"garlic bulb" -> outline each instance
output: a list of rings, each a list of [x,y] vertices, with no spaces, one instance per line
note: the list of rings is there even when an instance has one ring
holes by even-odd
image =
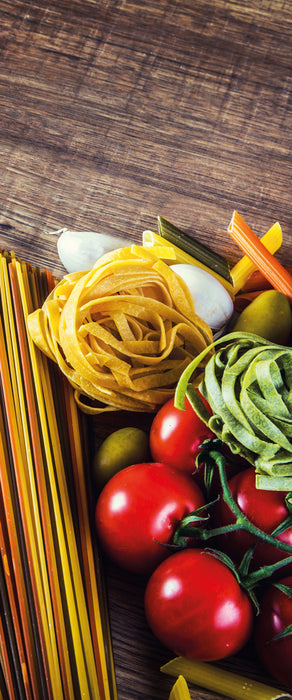
[[[59,235],[57,243],[58,256],[68,273],[90,270],[98,259],[104,254],[112,250],[130,245],[129,240],[116,236],[89,231],[74,231],[64,228],[57,231],[49,233]]]
[[[233,312],[233,302],[228,292],[218,279],[210,273],[199,267],[185,263],[178,263],[170,266],[184,281],[188,287],[193,300],[195,311],[213,330],[218,330],[225,326],[231,317]]]

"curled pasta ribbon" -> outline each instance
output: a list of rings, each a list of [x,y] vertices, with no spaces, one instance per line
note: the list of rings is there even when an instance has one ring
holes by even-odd
[[[207,412],[196,392],[188,382],[200,358],[195,359],[183,374],[177,388],[178,405],[181,401],[182,395],[186,393],[196,411],[218,437],[229,446],[232,451],[240,454],[256,467],[257,473],[265,477],[271,477],[271,481],[258,479],[259,488],[279,488],[279,482],[287,486],[287,491],[292,485],[292,348],[269,343],[259,336],[233,332],[212,344],[220,346],[207,363],[203,379],[199,387],[201,394],[207,399],[212,411],[212,416]]]
[[[106,253],[89,272],[67,274],[56,286],[45,301],[42,307],[28,316],[28,327],[31,337],[40,349],[56,362],[75,389],[76,400],[84,412],[95,414],[107,410],[153,411],[174,395],[175,387],[182,372],[193,358],[212,343],[212,330],[195,312],[192,299],[185,284],[155,253],[137,245]],[[212,350],[198,367],[197,378],[199,383],[205,365]]]

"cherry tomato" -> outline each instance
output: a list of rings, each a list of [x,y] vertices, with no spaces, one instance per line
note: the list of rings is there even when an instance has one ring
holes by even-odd
[[[200,447],[205,440],[211,440],[216,437],[213,433],[197,415],[186,397],[185,402],[185,411],[178,409],[174,406],[174,399],[170,399],[167,403],[163,405],[156,415],[150,429],[149,443],[152,459],[164,462],[175,468],[191,474],[208,500],[216,497],[220,489],[220,477],[215,465],[211,486],[206,489],[204,463],[197,467],[196,459],[200,451]],[[227,459],[226,466],[227,479],[242,469],[247,467],[247,462],[240,457],[232,455],[228,447],[225,444],[222,448]],[[209,405],[202,396],[206,408],[211,411]]]
[[[238,652],[248,641],[253,631],[254,619],[253,609],[249,596],[240,586],[231,570],[207,550],[199,549],[186,549],[172,555],[158,566],[150,578],[145,590],[145,613],[150,628],[163,645],[170,649],[174,654],[205,661],[218,660]]]
[[[257,489],[255,483],[255,469],[251,467],[233,476],[228,482],[232,496],[241,510],[251,522],[267,534],[271,534],[289,515],[285,500],[287,494],[283,492]],[[251,568],[257,568],[265,564],[271,564],[289,556],[289,552],[278,549],[272,545],[263,542],[243,530],[239,530],[222,536],[219,541],[220,546],[238,563],[246,551],[257,542],[253,556]],[[219,527],[235,521],[235,517],[228,506],[221,497],[214,509],[214,524]],[[292,546],[292,525],[276,538]],[[292,570],[292,565],[285,567],[285,575]],[[282,569],[277,573],[277,577],[284,575]]]
[[[153,460],[164,462],[175,468],[192,474],[196,469],[196,458],[198,454],[200,445],[207,439],[214,439],[214,434],[199,417],[193,409],[187,398],[185,401],[185,411],[181,410],[175,407],[173,397],[161,407],[157,413],[150,428],[150,449]]]
[[[292,625],[292,597],[278,589],[275,585],[270,585],[264,594],[260,604],[260,612],[256,619],[255,632],[255,645],[258,656],[266,669],[276,680],[292,689],[292,628],[289,635],[278,639],[274,639],[275,636],[280,634],[283,630]],[[292,576],[288,576],[277,582],[286,586],[291,589],[292,595]]]
[[[170,549],[164,545],[171,542],[179,521],[186,515],[205,504],[202,492],[189,475],[180,472],[165,464],[152,462],[133,465],[122,470],[109,480],[99,495],[96,506],[95,517],[97,532],[102,546],[110,558],[122,567],[136,573],[149,574],[166,557],[170,555]]]

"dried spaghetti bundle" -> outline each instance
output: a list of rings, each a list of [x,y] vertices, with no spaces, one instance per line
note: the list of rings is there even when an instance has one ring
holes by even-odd
[[[31,336],[38,347],[56,362],[75,389],[75,397],[81,408],[88,413],[96,413],[106,410],[118,410],[153,411],[174,394],[176,384],[182,372],[193,358],[202,352],[212,342],[212,333],[209,327],[195,312],[191,297],[185,284],[156,254],[140,246],[134,245],[111,252],[101,257],[90,271],[69,274],[60,281],[40,308],[28,316],[28,326]],[[197,376],[198,382],[210,353],[198,367]]]
[[[35,268],[16,258],[14,253],[2,252],[0,256],[0,612],[0,698],[25,700],[67,700],[76,699],[117,700],[117,695],[108,616],[101,561],[92,536],[92,515],[94,504],[89,469],[89,452],[87,444],[87,422],[76,405],[72,388],[54,362],[50,363],[27,335],[26,317],[43,303],[46,296],[56,283],[50,272]]]

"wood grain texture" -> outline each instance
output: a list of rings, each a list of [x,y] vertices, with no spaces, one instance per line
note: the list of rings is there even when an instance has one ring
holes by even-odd
[[[143,229],[156,227],[156,216],[162,215],[235,260],[240,254],[225,232],[235,207],[260,236],[277,220],[281,222],[284,238],[280,258],[292,263],[291,176],[291,50],[292,8],[290,0],[162,0],[40,0],[0,0],[0,145],[1,167],[0,194],[0,247],[14,250],[29,262],[51,269],[57,276],[65,273],[56,253],[56,239],[45,232],[65,227],[81,230],[90,229],[118,235],[140,242]],[[166,700],[173,681],[159,673],[159,665],[170,656],[152,637],[143,618],[143,582],[134,580],[108,564],[109,596],[119,696],[119,700]],[[192,699],[217,698],[214,694],[192,689]]]
[[[154,227],[158,213],[211,241],[219,237],[221,246],[235,256],[237,252],[225,235],[233,209],[237,207],[260,234],[277,218],[281,221],[288,241],[291,230],[290,209],[291,155],[291,113],[289,109],[291,82],[291,13],[288,2],[192,2],[155,1],[146,8],[144,2],[37,2],[7,2],[0,1],[2,40],[0,87],[1,93],[1,154],[3,175],[1,190],[1,229],[35,256],[34,237],[44,240],[44,261],[48,250],[53,255],[55,241],[46,239],[42,231],[62,226],[93,229],[131,235],[138,240],[144,227]]]

